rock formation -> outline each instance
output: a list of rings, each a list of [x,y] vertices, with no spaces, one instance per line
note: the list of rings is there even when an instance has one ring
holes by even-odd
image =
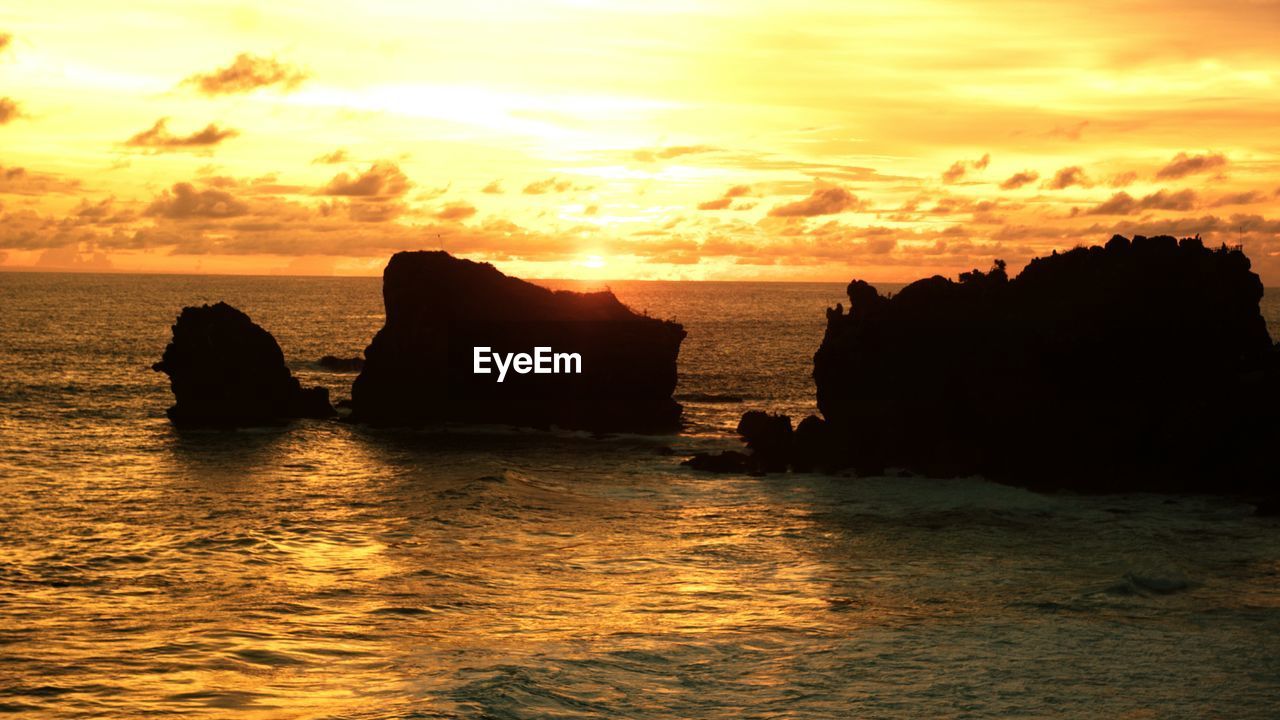
[[[580,293],[550,290],[503,274],[492,266],[455,258],[443,252],[401,252],[392,257],[385,270],[382,285],[387,320],[365,352],[365,366],[352,387],[352,420],[383,425],[409,425],[446,421],[614,431],[661,432],[680,427],[681,406],[671,398],[677,381],[676,360],[685,332],[681,325],[636,314],[609,292]],[[508,373],[500,383],[496,373],[474,373],[474,351],[478,346],[496,354],[531,353],[538,347],[580,356],[580,373]]]
[[[1206,249],[1198,238],[1114,237],[1104,246],[1084,247],[1034,260],[1012,280],[1000,261],[991,271],[962,273],[957,283],[938,276],[914,282],[888,298],[857,279],[849,285],[850,309],[829,309],[827,330],[813,362],[820,418],[805,418],[791,440],[792,467],[851,467],[862,473],[878,473],[893,466],[936,477],[978,474],[1015,484],[1099,491],[1139,489],[1252,492],[1268,488],[1278,462],[1270,455],[1280,435],[1275,409],[1280,399],[1280,360],[1258,308],[1264,287],[1239,249]]]
[[[324,355],[319,360],[317,364],[322,368],[332,372],[343,373],[351,373],[358,372],[363,368],[364,360],[360,357],[355,357],[345,358],[332,355]]]
[[[747,454],[736,451],[725,451],[717,453],[698,453],[681,463],[696,470],[718,473],[741,473],[757,475],[785,471],[793,460],[793,432],[790,418],[786,415],[766,413],[758,410],[745,412],[735,429],[751,452]]]
[[[286,366],[281,349],[271,334],[253,322],[246,314],[223,302],[212,305],[184,308],[172,328],[173,337],[153,369],[169,375],[176,402],[166,413],[174,424],[188,426],[246,426],[275,423],[294,418],[319,418],[335,415],[325,388],[303,389]]]

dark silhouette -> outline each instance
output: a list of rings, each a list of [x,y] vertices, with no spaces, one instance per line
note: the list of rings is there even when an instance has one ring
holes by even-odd
[[[786,470],[793,457],[792,449],[793,435],[791,420],[787,415],[770,414],[757,410],[750,410],[742,416],[736,430],[743,439],[751,453],[747,454],[736,451],[727,451],[719,453],[699,453],[681,463],[701,471],[723,473],[743,473],[756,475]]]
[[[1012,281],[999,260],[989,272],[964,272],[957,283],[938,276],[918,281],[888,298],[858,279],[849,284],[850,309],[829,309],[827,330],[813,362],[820,417],[805,418],[790,440],[790,464],[796,469],[848,467],[872,475],[894,467],[934,476],[982,475],[1005,482],[1096,491],[1140,489],[1268,492],[1277,463],[1270,455],[1280,437],[1280,422],[1273,412],[1280,397],[1280,360],[1258,308],[1264,287],[1239,248],[1206,249],[1198,238],[1115,237],[1104,246],[1084,247],[1034,260]]]
[[[281,349],[271,334],[253,322],[246,314],[223,302],[212,305],[184,308],[172,328],[173,336],[162,357],[152,368],[169,375],[176,402],[166,413],[175,425],[232,427],[279,423],[294,418],[321,418],[335,415],[325,388],[303,389],[286,366]]]
[[[792,453],[792,425],[789,417],[781,414],[775,415],[756,410],[745,412],[737,427],[738,434],[742,436],[758,468],[766,472],[774,472],[786,470]]]
[[[702,472],[741,474],[762,474],[752,455],[736,451],[730,450],[717,453],[698,453],[681,463]]]
[[[457,259],[442,251],[396,253],[385,268],[383,290],[387,320],[365,352],[365,366],[352,388],[352,420],[383,425],[410,425],[442,421],[548,426],[605,431],[661,432],[680,427],[681,406],[671,398],[677,381],[676,360],[685,332],[679,324],[639,315],[622,304],[611,292],[580,293],[550,290],[503,274],[491,265]],[[498,383],[496,374],[474,374],[472,349],[485,346],[495,353],[531,353],[537,347],[581,355],[580,373],[555,374],[509,373]]]
[[[319,359],[318,364],[320,367],[333,372],[342,373],[349,373],[358,372],[363,369],[364,363],[363,358],[359,357],[343,358],[332,355],[325,355]]]

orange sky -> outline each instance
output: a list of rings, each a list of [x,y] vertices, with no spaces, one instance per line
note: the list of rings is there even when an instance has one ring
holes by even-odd
[[[190,272],[377,274],[396,249],[443,248],[531,277],[899,280],[988,266],[999,256],[1016,268],[1034,255],[1130,233],[1200,234],[1212,243],[1243,243],[1267,284],[1280,284],[1280,4],[1273,0],[895,2],[699,0],[443,2],[100,2],[83,1],[9,6],[0,24],[0,266]]]

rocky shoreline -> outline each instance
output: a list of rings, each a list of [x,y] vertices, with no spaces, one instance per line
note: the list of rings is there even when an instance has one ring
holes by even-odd
[[[848,285],[849,308],[829,309],[825,334],[813,360],[819,416],[805,418],[793,432],[789,418],[748,411],[738,429],[751,453],[692,458],[691,467],[734,472],[771,472],[782,468],[843,470],[871,476],[893,468],[933,477],[980,475],[1002,482],[1096,492],[1139,490],[1269,493],[1280,426],[1274,410],[1280,399],[1280,357],[1258,308],[1264,290],[1247,257],[1237,248],[1206,249],[1198,238],[1114,237],[1103,246],[1082,247],[1034,260],[1012,280],[999,261],[989,272],[969,271],[955,281],[936,276],[918,281],[887,297],[860,279]]]
[[[1097,492],[1141,490],[1269,494],[1280,425],[1273,411],[1280,398],[1280,357],[1258,308],[1263,286],[1239,248],[1205,248],[1198,238],[1116,236],[1106,243],[1035,259],[1011,279],[999,260],[989,271],[922,279],[889,296],[858,279],[848,285],[849,306],[828,309],[826,329],[813,359],[819,413],[793,426],[790,418],[756,409],[745,413],[737,428],[746,450],[696,455],[685,462],[695,470],[752,474],[815,470],[877,475],[893,469],[931,477],[982,476],[1016,485]],[[686,331],[678,324],[635,313],[610,293],[553,291],[442,252],[410,252],[393,255],[384,273],[385,322],[361,358],[323,358],[319,365],[333,372],[354,372],[349,421],[384,427],[459,422],[624,432],[671,433],[681,428],[681,406],[675,399],[678,352]],[[271,335],[232,307],[223,304],[184,309],[158,370],[169,373],[177,403],[168,413],[174,424],[228,426],[336,415],[323,389],[301,389]],[[527,367],[499,375],[479,373],[470,351],[482,347],[500,359],[525,349],[554,350],[579,359],[580,372],[561,375]]]

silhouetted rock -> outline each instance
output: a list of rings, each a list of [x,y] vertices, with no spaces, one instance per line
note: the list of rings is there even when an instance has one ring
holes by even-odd
[[[772,472],[785,472],[792,461],[793,434],[790,417],[753,410],[744,413],[736,428],[751,452],[747,454],[736,451],[724,451],[717,453],[698,453],[682,463],[696,470],[720,473],[734,473],[760,475]]]
[[[281,349],[271,334],[251,321],[247,315],[226,303],[184,308],[172,328],[173,338],[166,348],[161,361],[153,365],[153,369],[169,375],[176,403],[166,414],[177,425],[240,426],[276,423],[293,418],[328,417],[335,414],[324,388],[303,389],[286,366]]]
[[[1255,516],[1271,518],[1276,517],[1280,517],[1280,497],[1275,497],[1255,501]]]
[[[830,427],[823,419],[810,414],[802,420],[793,434],[791,463],[792,468],[799,472],[808,472],[816,470],[832,470],[848,466],[848,459],[840,451],[841,445],[831,431]]]
[[[790,463],[793,430],[790,419],[787,415],[775,415],[756,410],[745,412],[737,427],[738,434],[742,436],[747,446],[752,452],[753,462],[758,469],[765,472],[776,472],[785,471]]]
[[[627,308],[610,292],[584,293],[553,291],[503,274],[492,266],[455,258],[443,252],[402,252],[392,257],[384,272],[383,291],[387,320],[365,352],[365,367],[352,387],[353,419],[362,423],[407,425],[444,421],[549,426],[606,431],[658,432],[679,429],[682,407],[672,399],[679,347],[685,333],[681,325],[640,315]],[[536,347],[550,348],[549,352],[579,355],[580,373],[520,374],[510,369],[501,383],[493,362],[490,375],[473,373],[475,347],[490,348],[490,354],[533,353]]]
[[[1276,404],[1280,399],[1280,364],[1258,307],[1264,288],[1239,249],[1205,249],[1199,239],[1114,237],[1103,247],[1084,247],[1034,260],[1011,281],[1000,262],[989,272],[964,272],[957,283],[937,276],[915,282],[888,298],[859,280],[849,284],[850,311],[829,310],[827,331],[813,361],[818,405],[825,420],[797,433],[796,446],[801,466],[833,462],[869,473],[896,466],[933,476],[980,474],[1018,484],[1063,486],[1098,491],[1127,489],[1232,491],[1270,486],[1275,469]]]
[[[318,360],[318,365],[323,368],[335,372],[343,373],[350,372],[358,372],[364,367],[364,359],[359,357],[342,358],[331,355],[325,355]]]
[[[744,453],[736,451],[725,451],[718,453],[698,453],[681,463],[697,471],[727,474],[747,474],[755,472],[755,466],[750,456]]]

